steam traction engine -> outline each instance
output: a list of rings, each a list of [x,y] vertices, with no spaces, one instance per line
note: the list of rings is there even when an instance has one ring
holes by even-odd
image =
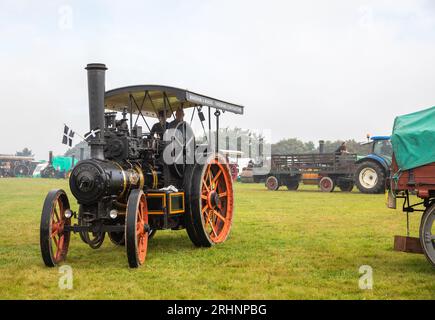
[[[43,206],[40,229],[40,244],[43,261],[48,266],[54,266],[65,259],[68,251],[71,232],[78,233],[83,241],[95,249],[102,245],[106,234],[115,245],[125,245],[129,266],[134,268],[144,263],[148,241],[158,229],[186,229],[189,237],[196,246],[208,247],[226,240],[231,228],[234,202],[231,175],[224,157],[212,150],[220,150],[211,143],[212,111],[216,119],[216,132],[218,132],[221,112],[243,113],[243,107],[172,87],[150,85],[130,86],[105,92],[105,64],[90,64],[86,67],[88,75],[90,131],[87,139],[91,149],[91,159],[80,161],[72,170],[69,180],[70,188],[79,205],[78,212],[72,212],[66,192],[60,189],[49,191]],[[196,145],[189,124],[185,121],[175,122],[174,130],[166,130],[164,138],[143,133],[138,121],[141,117],[147,126],[146,117],[156,117],[158,113],[171,114],[176,110],[192,109],[191,122],[197,114],[203,128],[206,117],[202,110],[208,108],[208,145]],[[193,154],[194,161],[189,161],[188,154]],[[72,223],[72,218],[77,218],[77,223]],[[119,112],[123,118],[117,119]]]

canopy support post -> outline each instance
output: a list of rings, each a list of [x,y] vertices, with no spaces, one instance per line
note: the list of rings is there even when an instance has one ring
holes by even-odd
[[[211,121],[211,108],[212,107],[208,106],[208,121],[209,129],[208,127],[209,131],[209,144],[210,150],[212,146],[211,143],[212,139],[211,138],[211,133],[212,135],[211,130],[212,130]]]
[[[219,151],[219,117],[221,113],[217,108],[215,112],[214,113],[214,114],[216,118],[216,143],[215,141],[216,149],[217,154]]]
[[[131,100],[132,96],[133,95],[129,94],[129,107],[130,111],[129,109],[130,115],[130,136],[132,135],[133,121],[132,116],[133,118],[132,102]]]

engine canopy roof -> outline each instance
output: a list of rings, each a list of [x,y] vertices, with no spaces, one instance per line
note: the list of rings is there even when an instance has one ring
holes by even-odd
[[[153,117],[157,117],[158,111],[164,111],[171,112],[176,110],[181,107],[183,108],[189,108],[197,106],[208,106],[223,111],[239,114],[243,114],[244,108],[243,106],[227,102],[196,93],[186,90],[168,86],[156,85],[134,85],[106,91],[105,96],[105,108],[109,110],[122,112],[125,108],[129,112],[136,114],[140,111],[144,116]]]

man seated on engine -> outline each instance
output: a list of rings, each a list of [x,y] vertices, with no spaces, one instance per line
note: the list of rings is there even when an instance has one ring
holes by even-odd
[[[158,118],[159,122],[155,123],[152,127],[150,132],[152,137],[153,136],[156,134],[157,134],[162,141],[165,130],[169,127],[169,123],[166,120],[166,115],[164,111],[159,111],[158,114]]]

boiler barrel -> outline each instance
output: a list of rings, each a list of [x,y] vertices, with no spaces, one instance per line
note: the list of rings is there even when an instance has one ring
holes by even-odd
[[[74,168],[71,173],[69,181],[71,191],[80,204],[90,204],[95,203],[106,197],[112,197],[123,203],[131,189],[138,188],[142,188],[144,184],[144,177],[142,171],[139,167],[133,167],[124,166],[118,163],[110,161],[92,159],[79,162]]]

